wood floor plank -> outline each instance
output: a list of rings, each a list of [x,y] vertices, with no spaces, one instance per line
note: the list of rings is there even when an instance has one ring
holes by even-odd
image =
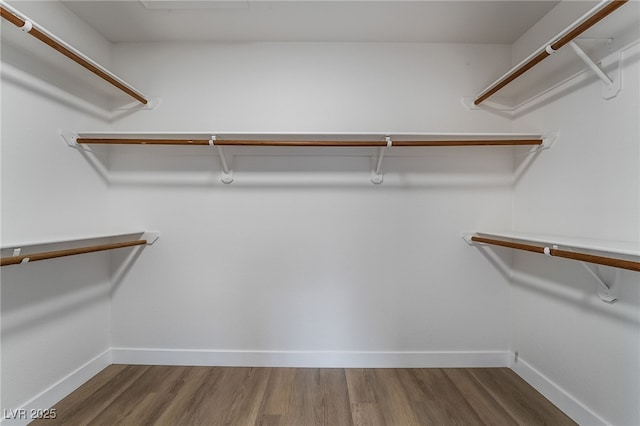
[[[375,403],[375,396],[373,390],[372,383],[375,379],[373,373],[374,369],[346,369],[345,372],[349,395],[351,403]]]
[[[527,425],[547,425],[552,424],[556,426],[575,425],[573,421],[511,370],[507,369],[500,369],[481,368],[468,370],[476,379],[511,416],[515,419],[518,424]]]
[[[400,375],[402,384],[412,399],[412,405],[418,416],[421,423],[463,425],[479,425],[483,423],[471,406],[442,369],[399,369],[398,374]]]
[[[346,377],[344,369],[325,369],[326,377],[326,383],[324,389],[326,403],[325,410],[325,424],[330,425],[339,425],[350,426],[353,424],[351,412],[351,407]]]
[[[145,373],[152,367],[149,366],[128,365],[121,367],[116,367],[117,373],[111,376],[101,384],[94,384],[92,379],[77,390],[78,394],[71,399],[64,399],[55,406],[57,415],[56,419],[48,420],[39,420],[30,424],[53,425],[84,425],[88,424],[98,416],[103,410],[111,405],[126,389],[132,385]]]
[[[389,425],[420,425],[420,422],[401,383],[396,370],[394,369],[373,369],[374,381],[371,389],[374,394],[375,402],[384,420],[384,424]]]
[[[257,368],[142,366],[110,366],[55,406],[59,416],[54,420],[46,420],[46,425],[147,425],[172,426],[179,425],[198,426],[231,425],[294,426],[321,425],[326,426],[403,425],[534,425],[538,424],[573,425],[571,420],[513,372],[508,369],[381,369]],[[32,424],[44,425],[43,419]]]
[[[183,424],[196,424],[200,405],[204,403],[205,397],[205,392],[208,388],[208,386],[214,384],[222,373],[222,369],[200,366],[190,367],[183,387],[179,389],[174,399],[168,405],[158,419],[157,424],[169,426]]]
[[[286,415],[291,401],[294,389],[294,383],[296,372],[296,368],[275,368],[271,371],[265,392],[265,396],[261,405],[259,413],[260,416],[277,416],[268,421],[270,425],[277,418],[281,418]]]
[[[152,366],[140,376],[137,380],[128,387],[91,421],[88,425],[108,425],[125,424],[125,421],[146,397],[158,389],[162,389],[163,385],[173,380],[180,371],[176,367],[168,366]],[[151,416],[154,413],[147,413]]]
[[[317,368],[301,368],[296,370],[294,381],[294,388],[290,405],[284,420],[286,425],[306,425],[311,426],[324,424],[324,410],[322,374],[321,369]]]
[[[110,365],[101,371],[90,380],[71,393],[56,405],[57,417],[69,417],[78,406],[84,405],[88,398],[104,386],[127,367],[126,365]],[[56,420],[48,420],[40,419],[30,423],[33,425],[56,424]]]
[[[233,396],[231,404],[226,409],[226,416],[220,416],[224,425],[245,425],[255,424],[271,370],[267,368],[238,368],[233,370],[235,374],[231,380],[225,383],[229,391]]]
[[[195,394],[188,414],[179,419],[179,424],[200,425],[247,424],[254,424],[268,378],[269,370],[256,368],[233,368],[218,368],[213,371],[218,374],[213,374],[206,378]]]
[[[176,366],[169,369],[168,373],[162,380],[158,386],[147,389],[142,401],[138,402],[134,408],[120,422],[139,426],[154,425],[158,425],[158,420],[164,412],[167,407],[176,397],[178,393],[184,386],[189,376],[190,367]]]
[[[351,403],[352,419],[354,426],[375,426],[384,425],[385,423],[384,417],[377,404],[372,402],[354,402],[356,403]]]
[[[509,415],[502,405],[498,403],[476,379],[471,374],[467,369],[456,369],[452,368],[443,370],[444,372],[461,394],[464,397],[483,423],[489,425],[493,424],[507,426],[517,425],[515,419]]]

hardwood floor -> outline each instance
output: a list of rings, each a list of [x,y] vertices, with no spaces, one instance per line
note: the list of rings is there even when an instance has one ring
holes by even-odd
[[[57,418],[52,420],[36,420],[33,425],[279,425],[305,426],[310,425],[542,425],[565,425],[576,424],[508,368],[476,369],[329,369],[249,368],[111,365],[55,406]]]

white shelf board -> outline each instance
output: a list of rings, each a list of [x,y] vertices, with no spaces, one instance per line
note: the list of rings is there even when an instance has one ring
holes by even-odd
[[[565,249],[571,248],[636,257],[640,257],[640,242],[590,239],[566,236],[551,235],[527,233],[511,231],[493,231],[491,232],[475,232],[478,236],[490,238],[493,237],[520,241],[525,242],[541,244],[545,246],[550,246],[555,245]]]
[[[487,99],[487,103],[500,98],[500,102],[511,100],[512,106],[520,104],[557,84],[577,75],[582,71],[590,72],[586,66],[572,50],[570,46],[565,45],[555,53],[545,59]],[[574,40],[596,63],[600,62],[614,51],[624,47],[640,38],[640,1],[630,1],[587,30]],[[556,35],[535,51],[531,56],[543,50],[548,44],[558,39]],[[474,99],[503,78],[501,75],[496,81],[492,82],[475,96]],[[503,75],[509,75],[515,67],[508,71]]]
[[[544,136],[540,133],[434,133],[400,132],[322,132],[318,133],[310,132],[279,132],[275,133],[263,132],[218,132],[213,131],[209,132],[77,132],[79,138],[121,138],[178,139],[182,140],[201,139],[207,139],[215,135],[217,139],[256,140],[274,140],[293,141],[297,140],[348,141],[352,142],[377,140],[384,141],[386,136],[390,136],[393,141],[444,140],[456,140],[460,139],[473,140],[487,140],[491,139],[504,140],[514,139],[519,140],[540,138]]]
[[[46,66],[65,76],[65,84],[70,82],[76,85],[90,88],[99,94],[116,100],[120,103],[125,101],[139,103],[135,99],[59,52],[25,32],[3,18],[0,26],[2,47],[9,52],[3,52],[3,60],[18,61],[17,66],[25,71],[35,73],[37,76],[47,78],[47,73],[39,68]],[[3,7],[13,12],[22,19],[27,19],[32,22],[33,26],[100,70],[139,95],[149,100],[147,96],[110,70],[57,36],[12,6],[2,1]],[[16,58],[16,52],[29,56],[28,60],[21,58]],[[56,83],[62,83],[56,78]]]
[[[87,235],[53,237],[42,240],[20,241],[14,241],[2,242],[0,245],[0,249],[4,250],[16,248],[25,248],[41,246],[60,245],[84,241],[93,241],[105,243],[115,239],[121,239],[125,237],[141,236],[147,231],[143,230],[137,230],[139,231],[106,233]]]

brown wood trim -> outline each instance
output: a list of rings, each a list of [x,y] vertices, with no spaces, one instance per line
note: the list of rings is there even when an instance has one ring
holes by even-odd
[[[214,144],[218,146],[263,146],[286,147],[383,147],[387,145],[386,141],[326,141],[320,140],[298,141],[260,140],[225,140],[217,139]],[[449,140],[417,141],[399,141],[393,142],[393,147],[468,146],[502,146],[539,145],[543,143],[542,139],[514,139],[508,140],[492,139],[490,140]],[[77,144],[121,144],[128,145],[137,144],[160,145],[210,145],[210,140],[157,139],[137,138],[77,138]]]
[[[382,147],[387,145],[387,141],[337,141],[315,140],[300,140],[296,141],[278,140],[227,140],[217,139],[214,145],[229,146],[262,146],[285,147]]]
[[[16,264],[20,264],[24,259],[28,258],[30,262],[67,256],[76,255],[95,252],[144,245],[148,244],[146,240],[134,240],[136,241],[131,241],[116,243],[92,246],[38,253],[16,256],[0,258],[0,266],[4,266]]]
[[[471,240],[475,242],[488,244],[510,248],[527,251],[544,254],[544,247],[520,243],[513,242],[504,240],[500,240],[489,238],[473,236]]]
[[[157,139],[135,138],[131,139],[99,138],[79,138],[75,141],[79,144],[113,144],[134,145],[138,144],[147,145],[209,145],[211,141],[207,140],[197,139],[192,140],[176,139]]]
[[[13,24],[18,27],[22,27],[24,25],[25,21],[19,17],[15,15],[0,5],[0,16]]]
[[[629,0],[612,0],[609,4],[567,34],[551,44],[552,49],[557,50],[565,45],[601,20],[626,3]],[[497,82],[485,93],[474,100],[474,105],[478,105],[533,67],[550,55],[546,50],[544,50],[508,75]]]
[[[543,145],[543,139],[512,139],[508,140],[492,139],[490,140],[455,140],[411,141],[393,141],[393,147],[409,147],[416,146],[414,147],[444,146],[442,147],[451,146],[510,146],[533,145]]]
[[[595,255],[584,253],[567,251],[565,250],[550,248],[550,254],[554,256],[591,263],[615,267],[640,272],[640,262],[609,257]]]
[[[559,257],[586,262],[630,270],[640,272],[640,262],[605,256],[593,255],[591,254],[552,248],[550,246],[549,253],[552,256]],[[475,242],[488,244],[510,248],[544,254],[545,247],[489,238],[474,236],[470,239]]]
[[[143,104],[147,104],[148,100],[102,70],[56,41],[35,27],[29,33],[29,34],[57,51],[80,65],[125,93]],[[0,16],[19,27],[23,26],[25,22],[22,18],[16,16],[4,7],[0,6]]]
[[[627,0],[613,0],[599,11],[566,35],[555,42],[551,44],[552,49],[557,50],[565,45],[591,27],[629,1]]]

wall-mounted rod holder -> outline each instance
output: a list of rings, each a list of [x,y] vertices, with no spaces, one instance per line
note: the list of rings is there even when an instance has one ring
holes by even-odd
[[[386,142],[386,146],[380,146],[377,160],[372,168],[371,175],[371,181],[375,184],[379,184],[383,182],[383,174],[381,170],[383,160],[386,149],[392,147],[393,143],[390,135],[385,137]]]
[[[621,89],[621,80],[620,76],[621,72],[621,60],[619,55],[615,72],[616,76],[613,80],[589,57],[587,53],[582,50],[573,40],[567,44],[569,44],[577,55],[598,77],[602,82],[602,97],[605,99],[615,98]]]
[[[584,262],[580,262],[590,275],[595,279],[598,284],[598,288],[597,289],[600,299],[608,303],[614,303],[617,299],[617,285],[619,281],[620,277],[620,269],[615,269],[615,274],[613,280],[609,282],[605,282],[605,280],[598,274],[596,265],[591,265]]]
[[[233,170],[230,168],[229,163],[226,158],[222,146],[215,144],[216,136],[212,135],[209,142],[210,146],[215,146],[217,149],[219,155],[222,168],[221,177],[221,181],[226,184],[233,182]],[[232,160],[232,156],[230,156],[230,160]]]

